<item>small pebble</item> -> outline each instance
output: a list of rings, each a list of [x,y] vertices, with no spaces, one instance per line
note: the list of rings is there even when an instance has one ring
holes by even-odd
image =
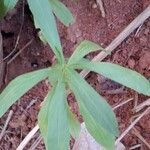
[[[92,6],[93,9],[97,8],[97,4],[95,2]]]
[[[132,70],[135,66],[135,60],[133,59],[129,59],[128,64],[128,65]]]
[[[33,68],[37,68],[38,66],[38,64],[36,63],[31,63],[31,65]]]

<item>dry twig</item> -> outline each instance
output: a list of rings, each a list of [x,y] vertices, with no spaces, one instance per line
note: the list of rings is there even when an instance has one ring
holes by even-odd
[[[3,83],[3,76],[4,68],[3,63],[4,62],[0,63],[0,89]],[[3,44],[2,40],[3,41],[1,33],[1,30],[0,33],[0,60],[4,59],[3,58],[3,49],[2,42]]]
[[[113,110],[115,110],[120,107],[133,100],[133,98],[131,98],[127,100],[113,107]]]
[[[1,140],[4,135],[10,120],[13,114],[13,111],[11,109],[8,115],[7,119],[3,128],[0,135],[0,142]]]
[[[28,134],[23,140],[20,144],[16,150],[23,150],[24,148],[27,144],[33,137],[38,130],[39,130],[39,126],[37,124]]]
[[[144,107],[149,106],[150,106],[150,97],[149,99],[140,104],[134,108],[135,112],[138,112],[144,108]]]
[[[134,120],[131,124],[120,136],[116,141],[115,143],[117,144],[118,143],[125,137],[123,136],[126,136],[131,129],[137,124],[142,117],[150,112],[150,107],[146,109],[138,118]]]
[[[25,43],[27,44],[23,46],[23,48],[18,51],[7,63],[8,64],[10,64],[18,55],[30,45],[33,41],[33,39],[32,39],[27,43]]]
[[[138,145],[135,145],[129,148],[129,150],[134,150],[141,147],[141,144],[136,144]]]
[[[101,12],[102,17],[105,18],[106,15],[104,7],[102,0],[96,0],[97,3]]]
[[[139,132],[139,131],[134,128],[134,132],[133,133],[145,144],[148,148],[149,149],[150,149],[150,145],[143,137]]]
[[[35,150],[36,148],[42,140],[42,136],[40,135],[35,141],[32,145],[29,150]]]

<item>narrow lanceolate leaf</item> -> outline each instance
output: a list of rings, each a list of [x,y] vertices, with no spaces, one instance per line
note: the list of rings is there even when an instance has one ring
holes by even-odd
[[[41,133],[44,139],[44,140],[47,150],[68,150],[69,146],[69,142],[70,136],[68,123],[67,112],[66,101],[65,88],[63,82],[59,81],[58,81],[57,85],[48,93],[48,95],[45,100],[43,106],[40,111],[38,118],[38,121]]]
[[[48,117],[49,109],[52,97],[53,97],[55,90],[56,87],[54,86],[51,90],[51,92],[50,90],[45,98],[43,103],[42,104],[42,108],[41,108],[39,113],[38,116],[38,123],[42,136],[44,139],[45,144],[47,147],[47,140],[46,142],[47,138],[48,124]]]
[[[76,117],[75,116],[71,111],[69,107],[68,108],[68,115],[69,127],[70,133],[74,139],[78,138],[80,130],[80,124]]]
[[[58,18],[64,25],[68,26],[73,23],[74,23],[75,20],[74,19],[71,13],[67,7],[61,2],[58,0],[49,0],[50,3],[53,11],[54,13]]]
[[[14,103],[23,95],[30,89],[39,82],[44,79],[48,77],[50,70],[51,69],[41,69],[43,70],[36,71],[22,75],[18,77],[9,83],[7,87],[4,89],[0,95],[0,117],[7,111],[10,106]]]
[[[80,111],[83,117],[87,128],[90,133],[96,140],[98,142],[104,146],[109,150],[113,150],[114,148],[114,144],[115,138],[118,134],[117,126],[117,122],[114,114],[111,108],[108,104],[92,87],[76,72],[73,70],[69,69],[67,70],[68,84],[70,88],[73,92],[74,93],[79,105]]]
[[[122,67],[118,65],[106,62],[91,62],[84,59],[75,67],[82,69],[87,69],[95,72],[101,74],[106,77],[123,85],[130,88],[135,90],[136,91],[145,95],[146,95],[150,96],[150,82],[143,76],[135,71]]]
[[[18,1],[19,0],[0,0],[0,19],[1,19],[5,16],[7,12],[14,8]]]
[[[52,10],[50,5],[49,0],[28,0],[28,3],[32,13],[33,13],[33,16],[36,23],[41,30],[42,34],[51,47],[55,54],[59,62],[64,62],[64,59],[61,45],[59,37],[55,20]]]
[[[102,47],[97,44],[87,40],[86,40],[82,42],[81,43],[77,48],[76,48],[74,52],[70,58],[68,62],[68,64],[74,64],[78,62],[80,60],[85,56],[91,52],[97,51],[100,50],[104,50]]]

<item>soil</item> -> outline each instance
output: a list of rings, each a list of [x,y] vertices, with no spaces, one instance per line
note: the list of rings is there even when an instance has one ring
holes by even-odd
[[[64,26],[57,20],[58,27],[64,51],[65,56],[68,57],[73,53],[74,49],[82,40],[87,39],[99,43],[101,46],[106,47],[128,24],[150,4],[150,0],[103,0],[106,13],[106,18],[102,17],[99,8],[96,4],[95,0],[78,0],[75,4],[69,0],[63,0],[75,17],[76,21],[73,25],[68,28]],[[54,56],[48,45],[42,44],[37,35],[37,31],[34,27],[31,13],[27,5],[25,4],[24,22],[18,45],[15,53],[27,44],[31,40],[33,40],[31,45],[29,46],[17,57],[8,65],[5,65],[4,87],[13,79],[19,75],[31,71],[51,66],[54,62]],[[40,108],[40,105],[47,93],[48,87],[45,80],[43,81],[32,89],[10,108],[14,112],[9,124],[7,131],[0,142],[0,150],[15,150],[19,144],[33,127],[37,124],[37,115]],[[118,64],[137,71],[142,74],[147,78],[150,78],[150,19],[148,19],[141,27],[139,31],[134,32],[109,56],[104,60]],[[130,98],[134,98],[134,100],[115,111],[118,120],[120,132],[121,134],[130,124],[131,120],[136,114],[132,111],[135,105],[135,100],[137,100],[138,104],[144,101],[148,98],[129,89],[125,88],[123,90],[122,86],[107,79],[103,80],[102,81],[98,75],[90,73],[87,78],[88,82],[101,94],[106,98],[109,103],[113,106]],[[3,39],[3,43],[4,57],[6,57],[13,49],[15,45],[23,19],[22,10],[22,2],[20,1],[15,9],[5,17],[5,19],[0,23]],[[135,127],[140,133],[146,141],[150,143],[150,114],[142,118]],[[132,131],[121,141],[127,149],[138,144],[141,144],[140,150],[147,150],[147,147],[136,137]],[[73,111],[82,123],[82,118],[78,111],[77,103],[74,101],[74,97],[71,95],[68,99]],[[0,120],[0,128],[4,125],[9,112],[9,110]],[[39,134],[38,132],[25,149],[28,150],[35,140],[35,139]],[[44,145],[42,141],[37,147],[36,150],[45,150]],[[87,57],[93,58],[94,54],[92,54]],[[12,57],[4,61],[8,62]],[[73,139],[70,146],[73,147]],[[117,92],[113,92],[120,88]]]

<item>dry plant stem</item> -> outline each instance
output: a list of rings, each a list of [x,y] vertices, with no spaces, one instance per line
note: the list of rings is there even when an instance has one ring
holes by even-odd
[[[4,62],[0,63],[0,89],[3,83],[3,74],[4,70],[3,63]],[[3,50],[2,39],[1,30],[0,33],[0,60],[4,59],[3,58]]]
[[[134,134],[145,144],[148,148],[149,149],[150,149],[150,145],[143,137],[142,135],[141,137],[141,135],[138,130],[137,131],[134,127]]]
[[[4,61],[5,61],[14,54],[18,45],[20,38],[23,27],[24,21],[24,7],[25,3],[24,0],[23,0],[22,11],[22,17],[21,24],[18,35],[16,41],[15,45],[13,49],[10,54],[3,59],[0,59],[0,64]]]
[[[13,114],[13,111],[11,109],[8,115],[7,119],[3,128],[0,135],[0,142],[1,140],[4,135],[10,120]]]
[[[106,15],[104,7],[102,0],[96,0],[97,3],[100,9],[102,17],[105,18]]]
[[[105,48],[107,50],[105,51],[109,51],[107,53],[103,51],[104,52],[100,52],[97,56],[94,57],[92,61],[101,61],[105,58],[106,58],[109,53],[110,53],[122,43],[131,33],[143,23],[146,19],[150,17],[150,4],[145,10],[130,23],[116,38]],[[81,74],[84,77],[86,77],[89,72],[90,71],[82,71]]]
[[[22,11],[22,19],[20,28],[19,33],[17,37],[15,46],[13,50],[16,51],[16,49],[18,45],[20,38],[21,33],[23,28],[24,20],[24,9],[25,1],[23,0]]]
[[[7,82],[7,78],[8,66],[18,55],[30,45],[33,41],[33,39],[31,39],[27,44],[14,55],[6,64],[5,62],[5,70],[4,81],[5,85]],[[0,63],[1,65],[1,61]]]
[[[30,45],[33,41],[33,39],[31,39],[27,44],[14,55],[7,63],[8,64],[10,64],[18,55]]]
[[[150,97],[149,99],[140,104],[134,108],[135,112],[138,112],[142,109],[147,106],[150,106]]]
[[[29,150],[35,150],[36,148],[42,140],[42,136],[39,136],[36,140],[32,145]]]
[[[16,150],[23,150],[24,148],[27,144],[32,138],[39,129],[39,127],[37,124],[28,134],[20,144]]]
[[[129,148],[129,150],[136,150],[136,149],[141,147],[141,144],[136,144],[138,145],[135,145]]]
[[[111,43],[106,49],[108,51],[107,53],[105,52],[101,52],[95,57],[94,57],[93,61],[102,61],[106,56],[107,58],[108,53],[112,52],[115,48],[119,46],[120,42],[121,44],[123,40],[127,38],[130,34],[131,33],[143,23],[150,15],[150,4],[146,9],[125,28]],[[29,133],[25,138],[20,144],[17,149],[18,150],[23,150],[23,149],[34,135],[34,134],[38,131],[39,127],[37,124]],[[79,74],[83,77],[87,77],[85,76],[90,72],[88,71],[83,71]],[[144,111],[144,114],[135,120],[137,122],[133,122],[136,124],[141,118],[142,117],[147,113],[147,109],[145,113]],[[124,133],[117,139],[116,143],[117,142],[118,143],[126,134],[126,132],[124,136]],[[128,130],[130,131],[130,127]]]
[[[139,122],[139,121],[142,117],[150,112],[150,107],[146,109],[138,118],[134,120],[130,126],[124,131],[116,141],[115,144],[118,144],[128,133],[135,125],[135,124]]]
[[[120,107],[133,100],[133,98],[131,98],[127,100],[113,107],[113,110],[115,110]]]
[[[141,29],[143,25],[142,23],[138,28],[135,34],[136,37],[139,37],[139,34]]]
[[[133,110],[134,109],[137,107],[138,103],[138,97],[139,99],[138,93],[135,93],[135,97],[134,106]]]

